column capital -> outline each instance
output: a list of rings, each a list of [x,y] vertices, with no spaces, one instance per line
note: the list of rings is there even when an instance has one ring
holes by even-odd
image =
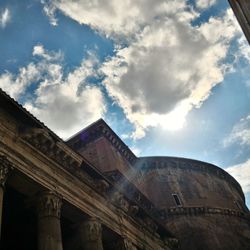
[[[79,228],[80,230],[84,236],[85,239],[83,240],[90,241],[94,241],[100,239],[101,239],[102,235],[102,227],[100,221],[96,218],[90,218],[80,223]]]
[[[9,161],[6,156],[0,155],[0,187],[2,187],[3,188],[7,179],[9,173],[13,168],[12,164]]]
[[[135,250],[136,249],[133,245],[132,241],[126,237],[123,237],[123,243],[121,249],[124,250]]]
[[[37,206],[38,216],[39,218],[46,217],[55,217],[60,218],[61,212],[62,198],[56,193],[52,191],[45,191],[40,193],[37,201]]]

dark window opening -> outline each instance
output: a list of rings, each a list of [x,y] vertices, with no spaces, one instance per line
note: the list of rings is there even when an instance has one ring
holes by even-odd
[[[176,194],[172,194],[173,197],[177,206],[182,206],[179,196]]]

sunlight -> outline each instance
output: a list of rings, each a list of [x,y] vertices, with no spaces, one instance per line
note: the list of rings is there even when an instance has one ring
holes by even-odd
[[[189,104],[183,102],[182,104],[181,104],[172,111],[169,113],[165,115],[160,115],[158,118],[159,123],[162,128],[167,130],[176,131],[181,129],[184,127],[186,120],[186,116],[188,113],[190,109],[190,105],[187,105]]]

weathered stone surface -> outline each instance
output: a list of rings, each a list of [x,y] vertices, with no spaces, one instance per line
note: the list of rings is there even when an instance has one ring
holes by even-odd
[[[162,221],[173,233],[178,239],[170,238],[166,241],[166,245],[171,248],[178,248],[179,242],[182,249],[214,249],[234,249],[246,248],[249,244],[248,237],[235,233],[236,228],[243,227],[246,236],[250,229],[248,221],[248,209],[245,204],[244,195],[240,186],[228,173],[214,165],[198,161],[173,157],[153,157],[137,158],[133,166],[123,161],[125,164],[120,164],[120,154],[105,136],[100,135],[77,149],[79,152],[90,160],[112,181],[119,184],[124,193],[129,193],[128,182],[131,182],[144,194],[134,195],[134,200],[141,204],[148,199],[143,198],[146,196],[160,212],[155,211],[155,217]],[[213,227],[210,233],[209,229],[213,223],[213,220],[218,221],[224,226],[228,236],[223,237],[223,227]],[[145,226],[154,231],[154,225],[148,219],[143,222]],[[223,241],[228,238],[234,238],[237,243],[231,243],[231,248]],[[231,226],[227,226],[228,219],[236,221]],[[117,198],[116,201],[123,200]],[[145,206],[149,212],[149,207]],[[175,199],[173,195],[178,196]],[[136,173],[132,172],[136,169]]]
[[[103,250],[102,237],[102,227],[100,221],[96,218],[90,218],[81,222],[76,226],[76,230],[73,238],[69,244],[70,245],[66,248],[68,249],[89,250]]]
[[[180,242],[181,249],[189,250],[197,250],[202,249],[206,250],[215,249],[231,250],[236,249],[250,249],[250,221],[247,217],[249,212],[246,206],[243,193],[239,185],[229,174],[215,166],[205,163],[186,159],[166,157],[150,157],[139,159],[136,166],[143,174],[139,183],[139,188],[162,212],[160,217],[167,227],[171,229]],[[177,194],[181,204],[176,203],[173,194]]]
[[[177,238],[180,239],[180,245],[181,249],[194,250],[198,250],[202,249],[207,250],[221,249],[226,250],[233,250],[250,249],[250,221],[242,218],[236,217],[230,217],[223,215],[219,214],[190,216],[186,216],[182,215],[178,216],[174,216],[165,221],[166,225],[173,230]]]
[[[178,249],[180,243],[181,249],[190,250],[205,250],[216,249],[225,250],[250,249],[249,234],[249,212],[245,204],[244,195],[240,186],[232,177],[223,170],[213,165],[198,161],[173,157],[159,157],[137,158],[111,129],[101,120],[81,132],[67,144],[59,138],[43,124],[25,110],[8,96],[0,91],[0,154],[9,159],[20,179],[29,179],[27,188],[23,188],[10,182],[10,187],[26,196],[30,195],[29,187],[36,186],[36,190],[56,190],[41,192],[37,202],[38,222],[38,250],[61,250],[64,243],[64,250],[74,249],[103,250],[103,241],[107,250],[114,240],[118,243],[112,246],[121,249],[145,249],[149,250]],[[3,167],[1,178],[4,185],[6,171]],[[61,210],[61,197],[65,208]],[[14,247],[25,249],[25,243],[23,245]],[[61,235],[61,221],[63,228],[63,239]]]
[[[30,230],[39,237],[33,237],[31,245],[20,239],[9,244],[10,238],[5,237],[3,248],[9,245],[14,246],[10,249],[34,249],[38,243],[38,250],[61,250],[64,246],[64,250],[74,249],[68,243],[72,242],[72,233],[78,231],[84,244],[88,243],[89,249],[96,249],[95,241],[98,237],[98,244],[104,240],[108,244],[114,239],[125,235],[134,248],[143,249],[154,249],[161,250],[170,248],[165,246],[164,239],[172,235],[168,230],[149,214],[147,205],[139,207],[134,199],[135,195],[140,202],[142,194],[133,186],[129,186],[128,190],[132,188],[131,195],[125,196],[121,191],[117,183],[111,181],[82,156],[70,147],[44,125],[13,100],[0,90],[0,154],[8,158],[15,169],[15,176],[8,184],[8,189],[13,190],[14,197],[7,197],[7,204],[11,199],[15,206],[16,199],[21,199],[18,204],[22,204],[22,210],[29,219],[29,213],[34,214],[28,226],[20,218],[18,230],[23,226],[24,230],[23,235]],[[113,132],[109,135],[105,132],[106,137],[119,152],[120,156],[131,165],[135,157],[123,143],[115,138]],[[98,223],[102,225],[106,233],[104,239],[94,221],[86,222],[86,218],[98,216]],[[10,226],[14,227],[15,222],[6,217],[5,230],[9,236]],[[143,222],[147,220],[158,229],[155,233]],[[32,197],[37,191],[39,195],[35,210]],[[9,208],[19,210],[9,204]],[[43,190],[55,190],[53,191],[39,192]],[[3,174],[2,183],[6,180]],[[22,184],[28,186],[23,189]],[[18,178],[18,184],[14,183]],[[148,200],[145,204],[151,204]],[[18,232],[14,232],[17,238]],[[61,201],[63,197],[63,206]],[[118,194],[113,196],[110,194]]]
[[[61,207],[62,203],[61,198],[55,193],[51,191],[48,191],[40,193],[37,202],[38,224],[38,250],[62,250],[63,248],[62,244],[61,227],[60,223]]]
[[[5,183],[10,172],[13,168],[13,166],[12,165],[4,155],[0,155],[0,187],[4,189]]]

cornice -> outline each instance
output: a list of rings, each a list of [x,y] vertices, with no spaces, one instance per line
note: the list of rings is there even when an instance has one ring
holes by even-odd
[[[206,207],[201,206],[197,207],[174,207],[160,210],[160,214],[157,215],[163,220],[167,220],[173,218],[171,217],[180,216],[204,216],[208,214],[215,215],[221,215],[233,217],[238,217],[249,220],[249,216],[248,214],[238,210],[235,210],[227,208],[210,207]]]
[[[125,176],[117,170],[112,171],[104,173],[106,176],[120,192],[119,195],[110,190],[110,197],[115,197],[115,198],[120,206],[126,208],[123,210],[133,217],[139,219],[141,224],[150,231],[154,233],[161,230],[164,227],[159,222],[155,216],[155,214],[159,214],[159,210],[154,206],[152,202],[145,197],[134,185],[134,184],[127,180]],[[122,201],[122,197],[126,199],[127,203],[129,200],[129,207]]]
[[[165,228],[160,236],[144,225],[143,221],[137,216],[132,216],[114,203],[108,195],[109,193],[109,189],[104,189],[104,193],[98,199],[96,185],[100,180],[93,180],[91,186],[82,182],[80,175],[74,176],[72,172],[67,178],[67,171],[61,171],[58,165],[47,162],[47,165],[45,159],[43,163],[48,166],[53,165],[53,169],[59,172],[54,176],[48,175],[43,166],[36,167],[33,162],[29,162],[29,160],[26,156],[15,153],[12,149],[8,150],[7,147],[1,148],[0,146],[0,156],[6,156],[13,167],[13,171],[18,170],[29,176],[43,185],[50,190],[54,190],[57,194],[59,196],[63,197],[63,199],[86,212],[86,211],[90,211],[90,216],[105,214],[104,224],[108,226],[117,233],[121,232],[119,228],[124,226],[124,230],[128,230],[132,236],[133,229],[139,230],[144,237],[140,236],[140,242],[144,242],[145,236],[150,238],[148,239],[153,241],[157,240],[162,248],[162,250],[164,241],[169,239],[169,233]],[[97,198],[97,204],[96,204],[85,198],[90,195],[92,199]],[[120,226],[118,221],[120,221],[115,215],[122,218],[122,223]],[[98,204],[102,203],[101,207],[106,207],[98,212],[99,207]],[[116,219],[109,221],[108,217],[111,216]],[[80,197],[83,192],[86,192],[86,196]],[[118,224],[113,226],[115,220]],[[73,181],[74,181],[70,186],[69,183]],[[34,155],[34,151],[30,153]],[[55,187],[53,183],[57,183]],[[129,200],[129,207],[131,204]],[[12,155],[8,155],[9,152]],[[87,186],[90,186],[89,190]],[[113,188],[111,184],[111,188]]]
[[[145,197],[135,186],[132,182],[128,181],[120,171],[116,170],[113,171],[107,172],[106,171],[105,175],[113,184],[118,186],[121,191],[131,200],[134,202],[140,207],[144,209],[149,213],[154,213],[156,208],[155,207],[152,202]]]
[[[86,166],[82,169],[83,163],[83,159],[79,160],[81,159],[71,158],[67,158],[67,152],[63,151],[63,150],[58,143],[53,141],[51,137],[42,129],[32,129],[27,131],[24,133],[20,134],[21,138],[17,140],[17,143],[23,148],[31,145],[34,151],[32,153],[33,155],[37,154],[41,158],[51,160],[51,164],[55,164],[61,167],[87,185],[93,190],[97,193],[104,198],[114,206],[122,211],[122,212],[127,218],[131,217],[132,218],[147,231],[151,234],[157,234],[158,228],[163,227],[149,215],[147,211],[148,207],[142,205],[139,207],[135,202],[130,199],[116,186],[110,182],[103,176],[98,176],[98,178],[87,174],[84,170]],[[164,237],[167,235],[171,235],[165,228],[163,233]],[[0,157],[5,158],[5,154],[2,152],[0,152]],[[140,196],[136,196],[139,202],[141,200]],[[17,155],[14,151],[10,150],[13,152],[11,154]]]
[[[52,136],[51,137],[47,130],[46,129],[40,128],[29,128],[19,132],[19,136],[45,155],[51,158],[63,166],[68,167],[80,167],[81,164],[83,160],[78,154],[71,150],[65,145],[62,142],[54,140]]]

